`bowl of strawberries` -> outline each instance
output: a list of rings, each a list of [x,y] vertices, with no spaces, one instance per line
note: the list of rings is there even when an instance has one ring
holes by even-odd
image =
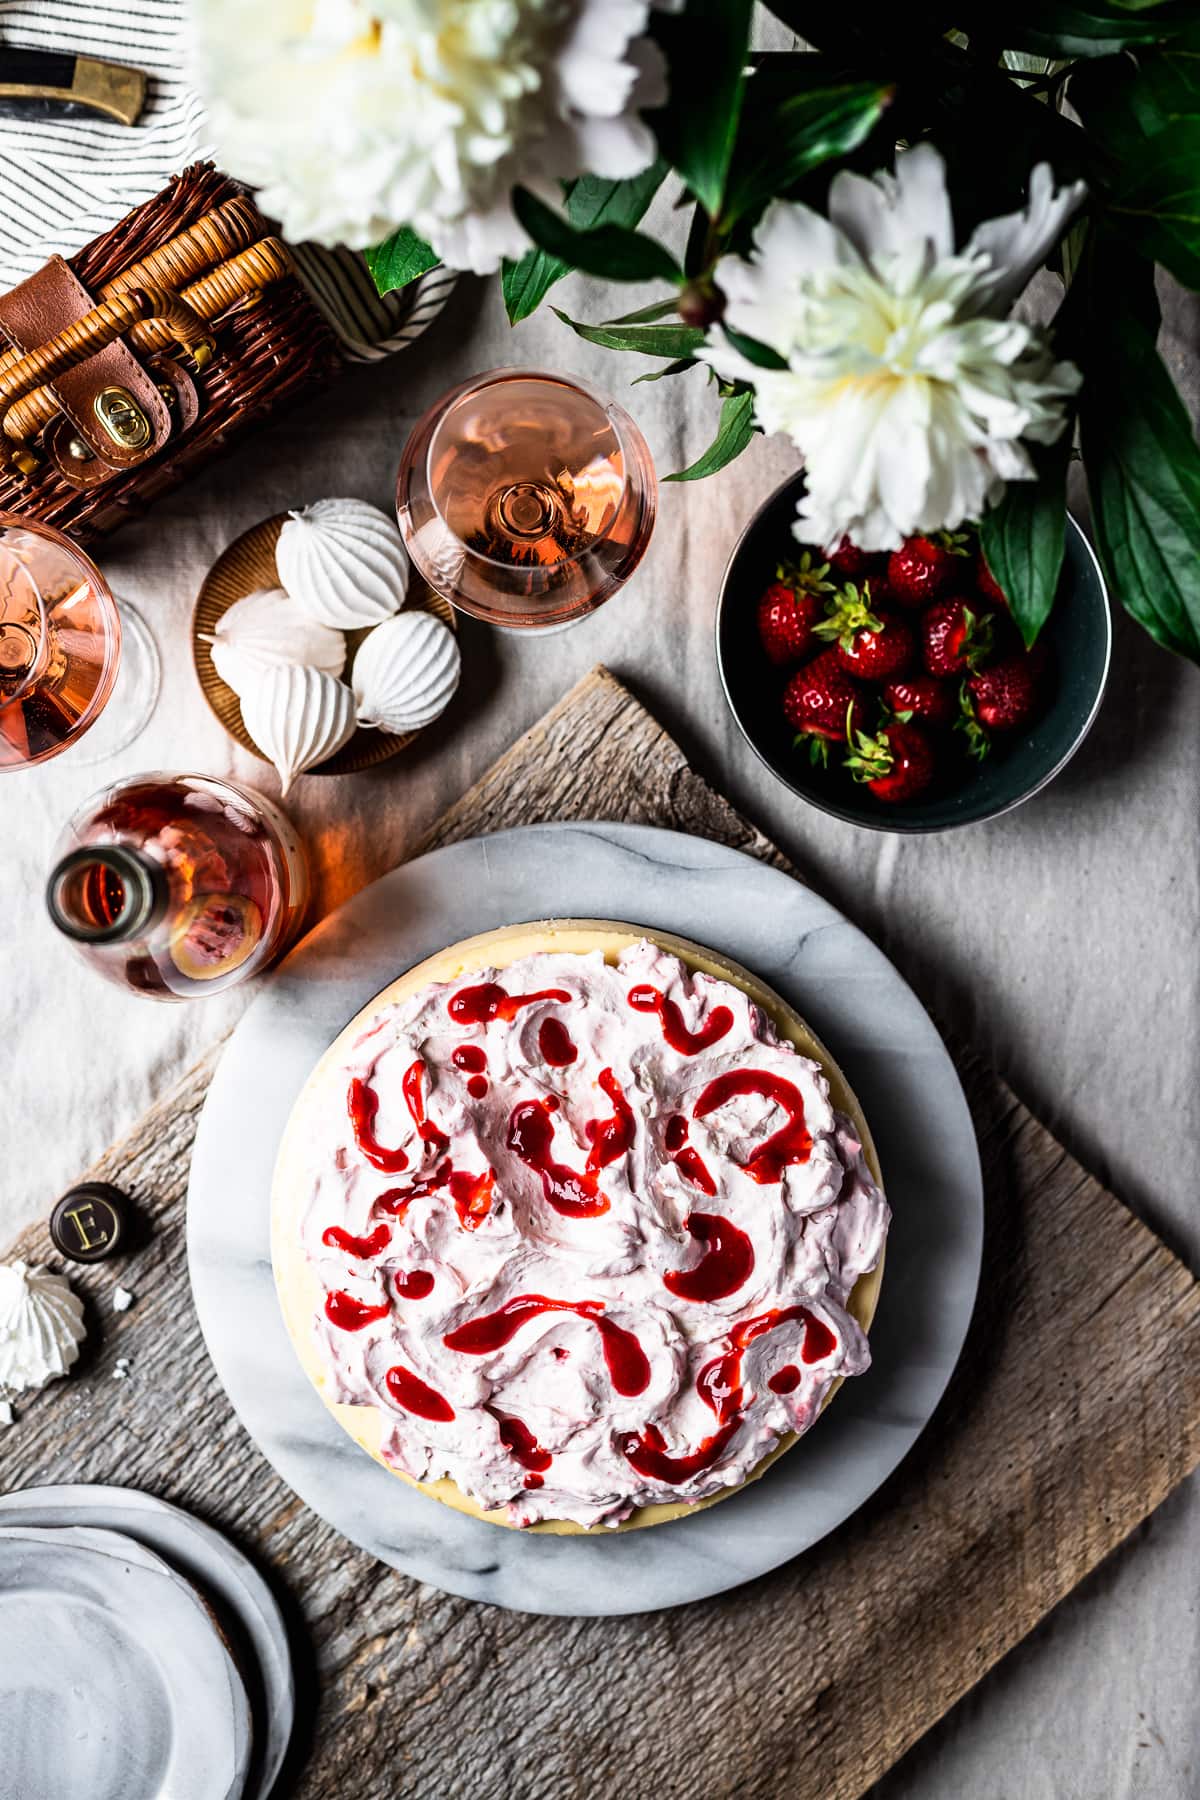
[[[779,488],[744,530],[726,569],[717,611],[717,658],[728,703],[746,739],[769,768],[797,795],[845,821],[882,830],[927,833],[992,818],[1026,801],[1059,773],[1083,741],[1099,709],[1108,673],[1112,630],[1105,584],[1091,547],[1073,518],[1068,516],[1064,563],[1054,607],[1034,647],[1028,651],[972,531],[913,536],[892,553],[866,553],[845,540],[832,554],[799,544],[791,531],[804,484],[800,474]]]

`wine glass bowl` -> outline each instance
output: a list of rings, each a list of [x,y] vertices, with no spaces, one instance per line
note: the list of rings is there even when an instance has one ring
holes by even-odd
[[[649,542],[656,509],[656,481],[648,447],[629,414],[583,385],[558,375],[529,370],[498,370],[451,390],[417,423],[403,451],[397,486],[397,515],[410,557],[430,586],[461,610],[498,626],[532,630],[562,627],[598,608],[629,578]]]
[[[115,682],[120,658],[121,626],[114,598],[94,564],[65,535],[47,526],[0,512],[0,772],[45,761],[78,740],[102,712]]]

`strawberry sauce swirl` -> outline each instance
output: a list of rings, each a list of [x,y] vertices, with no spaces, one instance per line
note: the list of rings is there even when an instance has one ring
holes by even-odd
[[[868,1367],[867,1340],[845,1306],[855,1282],[880,1258],[890,1215],[849,1120],[834,1110],[822,1070],[795,1050],[742,992],[642,940],[610,966],[599,953],[546,952],[411,996],[376,1013],[340,1066],[323,1077],[309,1112],[303,1247],[323,1292],[313,1326],[331,1400],[378,1409],[384,1460],[415,1479],[451,1478],[465,1494],[519,1526],[551,1518],[614,1527],[642,1505],[704,1499],[743,1482],[783,1436],[811,1426],[833,1381]]]

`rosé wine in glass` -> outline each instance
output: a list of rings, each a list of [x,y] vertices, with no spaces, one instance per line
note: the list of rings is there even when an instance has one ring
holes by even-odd
[[[58,754],[84,734],[104,709],[116,678],[121,646],[121,627],[114,599],[96,567],[67,537],[50,527],[0,512],[0,771],[29,766]]]
[[[416,426],[403,452],[397,487],[397,514],[410,557],[429,585],[463,611],[502,627],[546,630],[571,623],[603,604],[630,576],[649,542],[656,509],[656,479],[647,446],[634,422],[622,409],[577,382],[550,373],[501,369],[452,389]]]

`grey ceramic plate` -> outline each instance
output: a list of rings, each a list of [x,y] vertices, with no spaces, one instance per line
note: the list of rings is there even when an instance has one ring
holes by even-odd
[[[196,1591],[154,1552],[118,1533],[92,1528],[0,1526],[0,1794],[13,1800],[240,1800],[250,1757],[251,1722],[248,1699],[232,1657]]]
[[[245,1789],[246,1800],[268,1800],[283,1762],[294,1723],[295,1699],[290,1649],[282,1616],[272,1593],[249,1560],[218,1531],[179,1508],[140,1490],[84,1484],[25,1489],[0,1496],[0,1526],[90,1526],[123,1532],[163,1558],[216,1605],[223,1625],[232,1635],[246,1684],[253,1716],[253,1748]]]
[[[791,878],[724,846],[665,830],[601,823],[539,826],[476,839],[433,852],[391,872],[335,912],[292,953],[241,1021],[212,1083],[192,1156],[187,1247],[194,1296],[210,1354],[236,1410],[268,1459],[308,1504],[348,1537],[398,1569],[448,1591],[526,1612],[612,1614],[660,1608],[711,1595],[766,1572],[810,1546],[850,1515],[898,1465],[928,1421],[957,1361],[974,1305],[982,1240],[982,1184],[972,1123],[953,1065],[929,1017],[883,953],[827,903]],[[269,1197],[277,1147],[294,1100],[322,1052],[357,1011],[403,970],[450,943],[495,926],[545,917],[608,917],[671,931],[726,953],[792,1002],[829,1046],[863,1104],[878,1146],[894,1216],[869,1373],[847,1384],[814,1429],[761,1480],[706,1512],[654,1528],[607,1538],[523,1535],[452,1511],[418,1493],[372,1461],[338,1426],[301,1369],[282,1324],[270,1262]]]
[[[1112,625],[1104,580],[1092,548],[1074,519],[1068,516],[1065,557],[1056,604],[1043,634],[1055,653],[1054,696],[1043,715],[980,763],[964,763],[963,778],[902,805],[883,804],[839,769],[814,768],[781,712],[779,698],[789,672],[773,668],[759,644],[754,612],[781,559],[799,548],[790,531],[805,480],[799,475],[788,480],[764,503],[740,536],[725,571],[716,617],[717,658],[727,701],[744,737],[767,767],[798,797],[844,821],[874,829],[908,833],[941,831],[999,816],[1032,797],[1060,773],[1090,731],[1103,699],[1111,653]]]

